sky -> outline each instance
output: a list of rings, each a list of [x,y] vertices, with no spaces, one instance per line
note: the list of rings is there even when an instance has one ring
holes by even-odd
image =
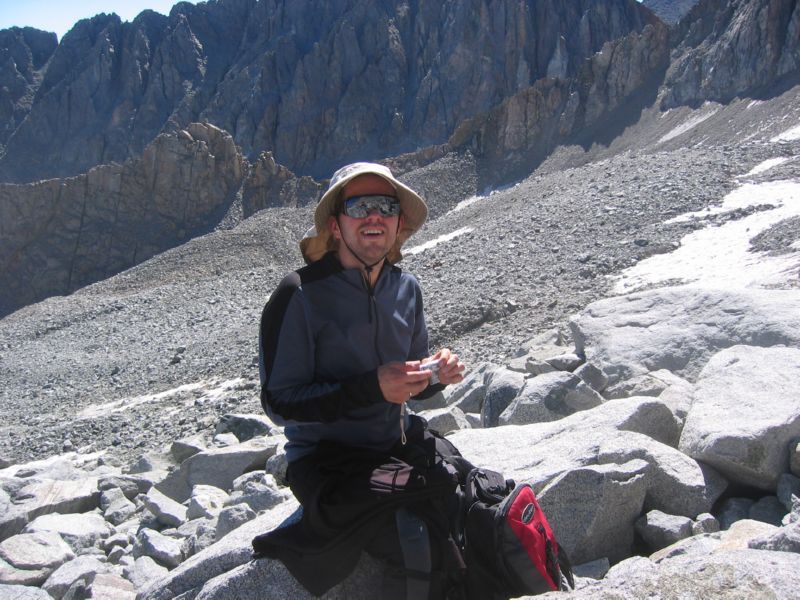
[[[15,26],[29,26],[46,31],[54,31],[60,39],[79,20],[101,13],[116,13],[124,21],[131,21],[141,12],[146,9],[151,9],[162,14],[168,15],[171,8],[179,0],[0,0],[0,30]]]

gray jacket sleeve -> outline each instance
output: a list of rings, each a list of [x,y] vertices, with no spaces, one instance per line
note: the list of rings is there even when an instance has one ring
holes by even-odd
[[[299,276],[292,274],[285,278],[268,302],[262,314],[260,330],[259,358],[261,381],[261,403],[266,412],[278,425],[289,421],[312,422],[334,422],[349,410],[384,400],[378,382],[376,370],[333,382],[320,382],[315,380],[315,349],[306,306],[302,299]]]

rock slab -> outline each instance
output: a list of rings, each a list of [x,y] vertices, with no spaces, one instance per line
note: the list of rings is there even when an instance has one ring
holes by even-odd
[[[800,376],[800,349],[783,347],[765,348],[746,346],[736,346],[717,353],[699,375],[694,400],[681,436],[679,448],[688,455],[714,467],[732,481],[775,492],[782,474],[789,472],[789,449],[791,440],[800,435],[800,414],[797,403],[797,396],[792,391]]]

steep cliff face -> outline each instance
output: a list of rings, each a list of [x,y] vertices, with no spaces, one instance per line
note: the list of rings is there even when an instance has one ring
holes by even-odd
[[[590,143],[597,130],[603,130],[606,136],[619,111],[629,113],[635,109],[632,103],[635,96],[650,93],[653,99],[669,62],[670,49],[668,28],[663,23],[657,22],[642,31],[605,44],[600,51],[583,63],[574,77],[541,79],[485,113],[463,121],[446,143],[430,147],[392,159],[392,165],[399,170],[407,170],[430,162],[451,152],[467,152],[477,160],[480,189],[529,173],[558,145],[565,142]],[[635,114],[627,114],[626,120],[635,119]]]
[[[0,31],[0,154],[8,138],[22,122],[31,109],[34,97],[43,77],[43,68],[57,47],[56,34],[43,32],[32,28],[13,28]]]
[[[606,144],[660,97],[663,107],[723,100],[767,86],[799,70],[800,6],[795,0],[703,0],[672,30],[635,0],[453,0],[443,3],[402,0],[214,0],[197,5],[177,4],[168,18],[146,10],[130,24],[106,14],[78,23],[53,53],[47,36],[19,30],[0,32],[0,50],[13,57],[14,72],[3,66],[0,76],[17,83],[0,87],[8,139],[0,164],[0,176],[22,182],[48,175],[85,174],[24,185],[0,184],[0,315],[53,294],[63,294],[134,265],[201,232],[271,206],[300,206],[317,200],[331,171],[348,159],[385,159],[399,174],[421,168],[470,174],[451,187],[470,193],[526,176],[560,144]],[[454,191],[448,206],[461,199]]]
[[[692,7],[697,4],[698,0],[644,0],[642,3],[656,14],[666,23],[671,24],[675,24],[688,14]]]
[[[121,161],[141,152],[160,132],[177,105],[197,87],[199,64],[192,50],[163,38],[169,20],[153,11],[145,11],[131,23],[124,25],[116,15],[100,15],[80,22],[65,35],[51,59],[26,121],[18,127],[9,141],[6,155],[0,162],[0,172],[4,181],[30,181],[43,178],[79,174],[98,164]],[[163,66],[164,55],[172,68],[155,75],[154,71]]]
[[[663,109],[685,104],[696,105],[708,100],[726,102],[739,95],[760,92],[780,78],[797,71],[800,66],[800,4],[795,0],[702,0],[680,25],[676,35],[678,39],[677,56],[670,68],[665,83],[666,92],[662,105]]]
[[[264,151],[272,151],[277,161],[298,173],[324,176],[343,161],[360,156],[391,155],[421,146],[444,142],[464,119],[485,112],[544,76],[574,77],[584,60],[610,41],[642,29],[656,18],[633,0],[457,0],[441,3],[401,0],[259,0],[218,0],[197,5],[177,4],[168,18],[147,10],[131,23],[123,23],[114,15],[102,15],[78,23],[54,52],[27,119],[17,127],[0,162],[0,180],[19,182],[82,173],[92,166],[133,157],[160,132],[177,130],[196,120],[208,121],[231,133],[246,155],[254,158]]]
[[[311,12],[275,2],[258,4],[264,15],[255,22],[271,22],[256,38],[257,59],[246,57],[234,66],[203,117],[231,131],[245,150],[272,148],[276,159],[296,171],[324,177],[340,163],[368,155],[390,156],[413,148],[444,142],[463,120],[485,112],[545,75],[574,76],[584,59],[600,49],[605,42],[642,28],[651,16],[633,3],[622,1],[600,2],[519,2],[507,0],[458,0],[446,3],[370,2],[328,2]],[[292,31],[292,35],[274,36],[272,31]]]
[[[100,166],[76,178],[48,180],[26,185],[0,184],[0,316],[27,303],[55,294],[64,294],[135,265],[170,247],[177,245],[216,224],[230,205],[244,178],[244,163],[230,135],[210,125],[193,124],[174,135],[163,134],[147,147],[141,156],[125,163]]]
[[[327,187],[308,176],[298,177],[286,167],[277,163],[271,153],[264,151],[249,168],[248,175],[243,184],[242,197],[242,213],[245,218],[250,216],[262,209],[270,207],[294,207],[301,206],[317,201]]]

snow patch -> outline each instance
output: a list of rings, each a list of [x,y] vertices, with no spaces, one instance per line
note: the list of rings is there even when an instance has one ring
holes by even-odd
[[[45,472],[49,469],[61,463],[67,462],[78,470],[87,466],[96,466],[98,458],[102,457],[107,453],[104,451],[99,451],[85,454],[70,451],[51,456],[44,459],[36,460],[24,463],[14,464],[6,468],[0,470],[0,478],[7,478],[16,477],[18,472],[24,471]]]
[[[458,203],[450,212],[452,213],[457,212],[466,208],[482,200],[486,199],[486,196],[472,196]]]
[[[614,287],[614,293],[623,294],[655,286],[674,285],[676,281],[684,283],[701,283],[706,286],[728,289],[735,289],[783,286],[791,279],[797,279],[800,266],[800,252],[776,256],[752,251],[750,245],[752,238],[783,220],[800,215],[800,181],[776,181],[758,184],[746,184],[730,193],[715,212],[722,212],[744,207],[768,204],[775,205],[774,209],[761,211],[716,227],[707,227],[689,234],[682,239],[680,248],[673,252],[650,257],[627,269],[618,277]],[[693,214],[707,215],[708,211]]]
[[[441,243],[447,242],[459,236],[472,232],[473,228],[469,227],[465,227],[444,235],[440,236],[437,238],[420,245],[402,251],[404,255],[415,255],[432,248]]]
[[[159,393],[121,399],[103,404],[90,406],[79,412],[76,416],[79,419],[95,418],[125,411],[144,404],[168,400],[183,399],[182,396],[191,395],[191,402],[208,402],[223,398],[246,381],[241,378],[237,378],[220,382],[216,379],[187,384],[168,390]]]
[[[715,108],[709,112],[693,117],[675,128],[660,138],[657,143],[663,143],[679,136],[687,132],[711,117],[717,113],[719,109]]]
[[[766,171],[774,167],[789,161],[791,159],[787,157],[777,157],[764,161],[752,169],[747,173],[741,177],[749,177]]]
[[[769,142],[775,143],[785,141],[793,141],[800,140],[800,125],[785,131],[777,136],[773,137]]]
[[[759,203],[754,201],[753,191],[752,193],[753,184],[748,184],[734,190],[725,197],[721,205],[717,206],[710,206],[700,211],[696,211],[682,214],[667,220],[665,224],[681,223],[699,219],[705,219],[709,217],[737,210],[745,209]]]

